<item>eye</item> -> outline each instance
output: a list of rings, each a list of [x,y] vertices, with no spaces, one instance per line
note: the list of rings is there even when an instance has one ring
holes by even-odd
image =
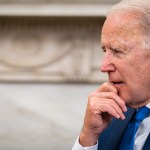
[[[115,49],[113,50],[114,54],[117,54],[121,52],[117,50]]]
[[[118,56],[118,55],[122,54],[122,51],[116,49],[112,49],[113,53],[113,54]]]

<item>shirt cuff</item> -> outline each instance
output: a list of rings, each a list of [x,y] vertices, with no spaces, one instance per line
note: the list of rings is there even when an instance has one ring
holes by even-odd
[[[83,147],[79,142],[79,136],[75,142],[74,146],[73,146],[72,150],[97,150],[98,146],[98,141],[96,145],[88,147]]]

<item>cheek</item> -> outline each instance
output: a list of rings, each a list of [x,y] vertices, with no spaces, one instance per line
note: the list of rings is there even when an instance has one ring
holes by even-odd
[[[146,100],[149,96],[150,98],[150,79],[147,78],[150,78],[150,77],[146,75],[141,72],[137,72],[139,73],[132,74],[128,77],[126,86],[122,89],[122,94],[124,98],[130,101],[130,100],[133,101],[137,101]]]
[[[134,58],[133,60],[133,56],[132,58],[125,61],[127,62],[125,68],[126,68],[126,72],[125,75],[129,82],[134,83],[132,84],[137,84],[141,79],[142,77],[143,79],[143,75],[144,71],[143,66],[141,62],[138,58],[139,57],[134,57]]]
[[[143,64],[144,61],[139,61],[138,63],[134,63],[130,64],[129,68],[128,66],[129,70],[128,68],[129,73],[127,74],[129,74],[129,78],[130,82],[134,84],[135,85],[139,86],[143,86],[147,84],[149,81],[150,83],[150,65],[148,66]]]

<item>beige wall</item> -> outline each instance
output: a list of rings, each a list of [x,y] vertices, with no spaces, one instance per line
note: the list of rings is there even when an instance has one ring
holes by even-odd
[[[15,17],[7,18],[1,17],[0,28],[0,81],[9,82],[39,82],[54,83],[74,82],[78,83],[83,82],[90,83],[103,82],[106,78],[104,75],[100,73],[99,68],[101,60],[102,55],[102,51],[100,49],[100,34],[102,25],[104,21],[104,17],[100,18],[76,17],[64,17],[60,18],[44,17]]]

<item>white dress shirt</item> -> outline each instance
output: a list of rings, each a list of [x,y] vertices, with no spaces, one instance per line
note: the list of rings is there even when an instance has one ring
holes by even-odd
[[[143,147],[145,142],[146,142],[146,140],[150,132],[150,124],[149,126],[150,122],[150,115],[141,122],[139,127],[135,136],[134,149],[135,150],[142,150]],[[98,144],[98,142],[96,145],[89,147],[85,147],[81,146],[79,142],[79,138],[78,137],[72,149],[73,150],[97,150]],[[150,104],[149,102],[146,106],[150,109]]]

